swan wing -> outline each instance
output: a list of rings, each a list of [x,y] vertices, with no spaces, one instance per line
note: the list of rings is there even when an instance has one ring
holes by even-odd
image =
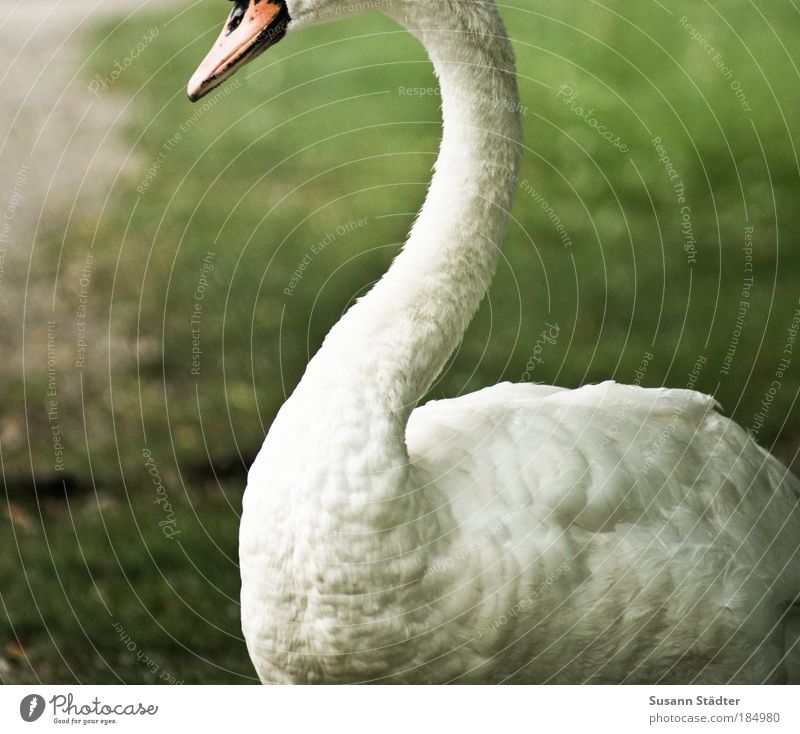
[[[505,383],[456,399],[431,402],[413,412],[406,431],[410,460],[425,482],[436,486],[448,503],[458,525],[467,531],[480,532],[503,516],[524,511],[551,525],[597,532],[612,531],[619,523],[663,524],[684,513],[688,522],[713,514],[720,519],[736,512],[750,520],[770,505],[768,495],[778,491],[789,504],[800,494],[797,481],[779,462],[759,447],[741,427],[717,413],[714,398],[691,390],[637,387],[607,382],[569,390],[538,385]]]
[[[631,651],[639,650],[667,679],[690,647],[702,665],[720,649],[721,640],[734,640],[745,650],[774,637],[775,607],[794,601],[800,591],[800,508],[800,483],[740,427],[717,413],[714,398],[688,390],[649,389],[606,382],[572,391],[526,384],[503,384],[460,398],[429,403],[413,412],[406,431],[409,457],[420,487],[429,489],[439,511],[441,546],[432,552],[426,576],[439,593],[441,619],[458,618],[475,671],[493,666],[497,649],[507,650],[520,667],[503,670],[503,680],[512,679],[531,661],[571,682],[586,680],[586,663],[599,648],[597,667],[611,680],[625,679],[639,660]],[[533,628],[537,632],[523,644],[520,636]],[[783,641],[778,641],[775,656],[783,655]]]

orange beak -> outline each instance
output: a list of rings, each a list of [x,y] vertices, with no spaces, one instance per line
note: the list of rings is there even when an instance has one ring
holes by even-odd
[[[235,6],[227,20],[221,34],[208,54],[193,75],[188,85],[187,91],[190,101],[196,101],[215,88],[239,69],[281,39],[285,34],[290,19],[285,0],[235,0]]]

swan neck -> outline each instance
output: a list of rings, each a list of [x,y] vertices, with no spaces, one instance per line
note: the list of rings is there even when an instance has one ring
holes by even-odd
[[[376,574],[377,558],[382,558],[389,597],[415,590],[414,603],[420,601],[416,584],[423,577],[429,556],[454,538],[447,500],[417,472],[415,457],[409,457],[406,438],[408,418],[459,343],[492,278],[514,193],[520,152],[520,129],[513,55],[494,4],[490,1],[417,3],[397,4],[398,18],[425,44],[441,84],[444,133],[428,196],[402,250],[380,281],[335,324],[298,386],[276,418],[250,475],[242,534],[251,544],[242,558],[264,555],[263,527],[294,528],[288,536],[297,573],[336,561],[332,593],[347,593],[369,581],[363,574]],[[287,613],[307,603],[305,597],[287,601]],[[314,528],[334,534],[329,544],[314,536]],[[252,585],[260,584],[263,564],[253,567]],[[441,15],[420,18],[421,10]]]
[[[375,387],[380,409],[398,415],[401,429],[418,401],[424,396],[458,345],[492,279],[516,187],[521,147],[520,109],[513,52],[494,2],[446,2],[431,4],[397,0],[389,13],[422,42],[433,64],[440,84],[444,132],[428,195],[401,253],[381,280],[333,329],[323,349],[349,360],[354,353],[364,357],[363,369],[349,371],[362,387],[365,379]]]

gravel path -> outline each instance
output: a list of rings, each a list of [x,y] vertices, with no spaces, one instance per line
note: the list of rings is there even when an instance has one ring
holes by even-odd
[[[128,153],[122,141],[124,97],[111,91],[92,93],[86,69],[92,54],[90,34],[99,22],[141,13],[154,6],[156,0],[0,0],[0,235],[0,331],[3,335],[3,358],[0,362],[0,395],[6,408],[0,415],[0,456],[8,472],[19,473],[19,456],[27,454],[27,433],[39,430],[30,416],[42,407],[29,396],[23,401],[23,370],[29,387],[32,373],[40,381],[47,370],[48,320],[60,318],[59,329],[67,314],[75,314],[74,296],[65,303],[62,282],[78,282],[81,263],[65,254],[65,242],[92,236],[86,223],[96,222],[111,184]]]
[[[8,204],[14,196],[16,174],[23,172],[26,181],[17,186],[16,198],[20,200],[13,219],[13,249],[27,250],[33,241],[38,219],[62,205],[73,206],[76,190],[85,182],[81,190],[81,197],[99,197],[121,161],[122,150],[115,147],[106,135],[119,116],[123,104],[111,94],[97,96],[90,93],[82,67],[89,51],[82,42],[87,32],[99,21],[144,10],[151,2],[136,0],[0,0],[3,10],[0,26],[3,42],[0,46],[0,93],[3,103],[0,107],[0,204]],[[96,156],[86,156],[87,151],[98,152]]]

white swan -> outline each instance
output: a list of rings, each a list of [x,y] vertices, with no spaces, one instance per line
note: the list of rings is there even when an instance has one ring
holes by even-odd
[[[222,35],[189,84],[189,96],[196,100],[288,31],[375,6],[404,25],[425,45],[441,83],[444,135],[429,194],[402,252],[378,284],[337,323],[276,418],[249,475],[240,534],[243,630],[255,668],[263,682],[757,682],[782,680],[786,614],[800,592],[800,482],[749,438],[744,430],[715,412],[712,398],[691,391],[627,387],[608,382],[572,391],[528,384],[501,384],[464,397],[416,406],[459,342],[491,279],[514,192],[520,153],[519,108],[512,50],[493,0],[238,0]]]

